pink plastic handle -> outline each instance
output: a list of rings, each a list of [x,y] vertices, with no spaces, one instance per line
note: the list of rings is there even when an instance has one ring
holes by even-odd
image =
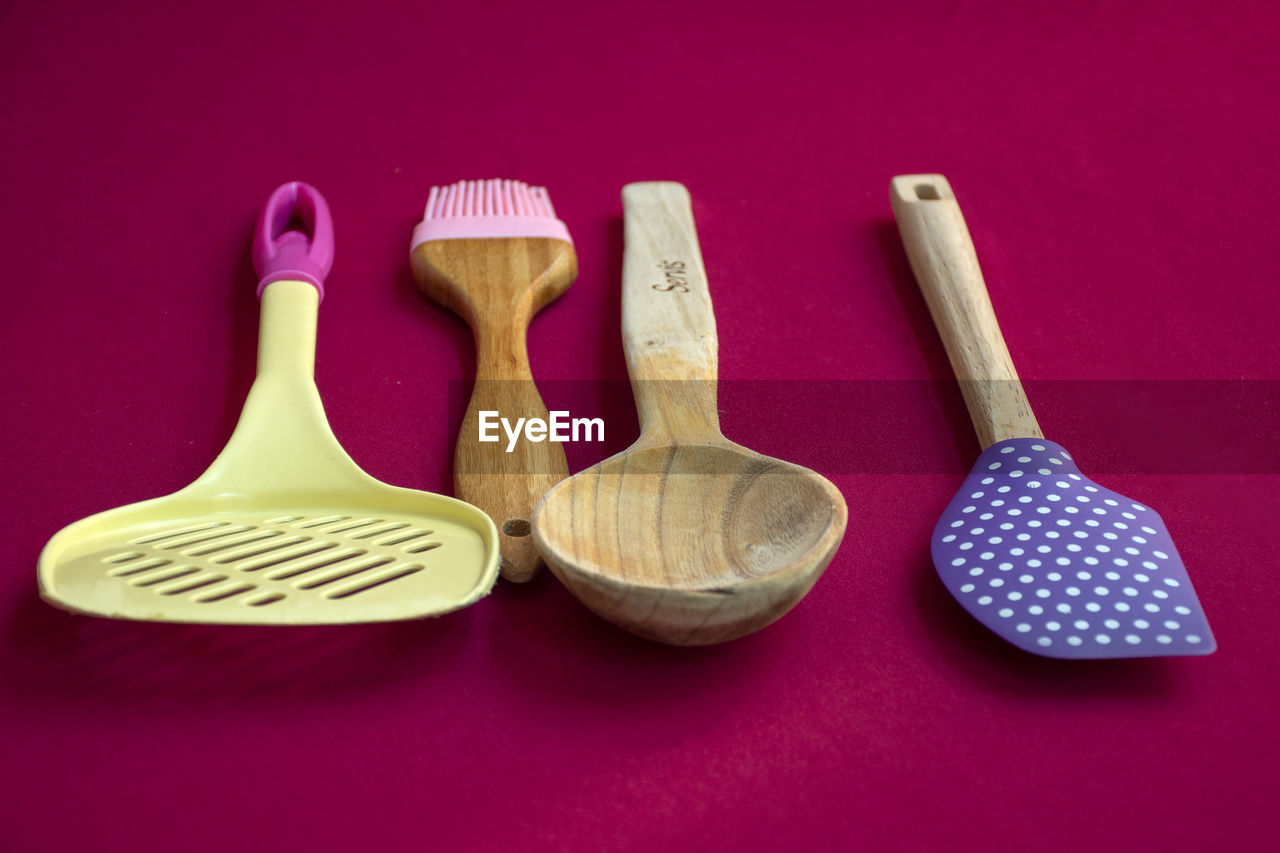
[[[317,288],[322,300],[324,295],[324,281],[332,267],[334,249],[333,226],[329,208],[323,197],[314,187],[302,182],[289,182],[276,189],[269,198],[260,214],[255,233],[252,252],[254,267],[260,278],[258,289],[259,299],[268,284],[281,280],[297,280],[309,282]]]

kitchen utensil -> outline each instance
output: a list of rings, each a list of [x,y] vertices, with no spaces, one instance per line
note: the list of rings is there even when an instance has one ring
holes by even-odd
[[[1085,479],[1066,450],[1042,436],[999,329],[966,224],[948,182],[940,175],[905,175],[891,180],[891,202],[908,256],[958,378],[983,451],[967,479],[938,522],[932,540],[933,561],[942,581],[964,608],[1001,637],[1026,651],[1057,658],[1107,658],[1207,654],[1216,648],[1207,620],[1164,523],[1154,510]]]
[[[721,435],[716,401],[717,343],[714,317],[687,190],[675,182],[632,183],[623,189],[626,241],[623,271],[623,343],[640,419],[641,437],[628,449],[552,487],[534,513],[534,539],[555,574],[589,609],[638,635],[671,644],[692,645],[724,641],[755,631],[782,616],[809,590],[834,555],[845,530],[847,509],[836,486],[808,469],[755,453]]]
[[[423,221],[415,228],[411,248],[411,268],[424,293],[466,319],[475,337],[477,357],[476,382],[458,434],[454,463],[456,495],[484,509],[499,525],[503,577],[520,583],[531,579],[543,563],[529,535],[533,508],[550,487],[569,475],[565,452],[560,442],[520,440],[509,452],[505,435],[495,442],[478,441],[479,413],[487,411],[514,424],[519,418],[548,420],[548,411],[532,379],[526,344],[527,329],[533,315],[568,289],[577,274],[576,254],[566,226],[556,217],[546,189],[512,181],[464,181],[430,191]]]
[[[308,184],[288,183],[273,192],[258,223],[254,257],[260,276],[261,320],[257,376],[230,442],[199,480],[171,495],[107,511],[74,523],[53,536],[40,555],[38,573],[42,597],[56,606],[93,615],[151,621],[265,624],[349,623],[407,619],[443,613],[470,604],[488,592],[497,576],[497,536],[493,523],[480,510],[452,498],[386,485],[365,474],[341,448],[328,425],[313,377],[317,311],[332,258],[332,225],[325,200]],[[286,228],[299,219],[304,230]]]

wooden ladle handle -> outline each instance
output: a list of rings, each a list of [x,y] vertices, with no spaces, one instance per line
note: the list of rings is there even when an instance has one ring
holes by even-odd
[[[999,327],[964,218],[947,180],[939,174],[897,176],[892,180],[890,194],[895,217],[912,268],[957,377],[982,448],[1013,437],[1043,437],[1015,369]]]
[[[718,345],[714,314],[694,224],[689,193],[682,184],[671,182],[644,182],[625,185],[622,192],[625,228],[625,248],[623,262],[622,330],[625,355],[637,405],[643,443],[673,443],[677,441],[715,441],[721,439],[716,404]]]

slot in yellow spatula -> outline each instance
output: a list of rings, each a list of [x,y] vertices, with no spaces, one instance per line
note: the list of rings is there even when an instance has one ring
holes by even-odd
[[[254,262],[260,276],[261,318],[257,376],[230,441],[208,470],[193,484],[171,495],[107,511],[74,523],[53,536],[39,557],[38,574],[42,598],[61,608],[100,616],[153,621],[255,624],[323,624],[401,620],[445,613],[476,601],[491,589],[498,571],[497,531],[489,517],[469,504],[448,497],[386,485],[363,472],[339,445],[327,422],[313,376],[317,312],[333,253],[332,225],[325,199],[307,184],[289,183],[275,190],[261,214],[255,239]]]

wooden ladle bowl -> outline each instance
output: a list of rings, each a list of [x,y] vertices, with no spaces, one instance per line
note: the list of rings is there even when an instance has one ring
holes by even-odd
[[[720,434],[716,404],[716,332],[687,192],[679,183],[630,184],[623,190],[627,240],[623,277],[623,336],[642,434],[632,447],[552,487],[535,510],[533,528],[536,545],[557,577],[591,610],[635,634],[667,643],[693,646],[730,640],[764,627],[790,610],[819,578],[841,542],[848,517],[845,502],[834,485],[813,471],[742,448]]]
[[[560,483],[547,494],[537,513],[535,541],[559,578],[591,610],[638,635],[672,644],[695,645],[730,640],[766,626],[791,609],[812,586],[836,552],[846,526],[846,506],[836,487],[812,471],[755,453],[726,441],[721,444],[635,446]]]

